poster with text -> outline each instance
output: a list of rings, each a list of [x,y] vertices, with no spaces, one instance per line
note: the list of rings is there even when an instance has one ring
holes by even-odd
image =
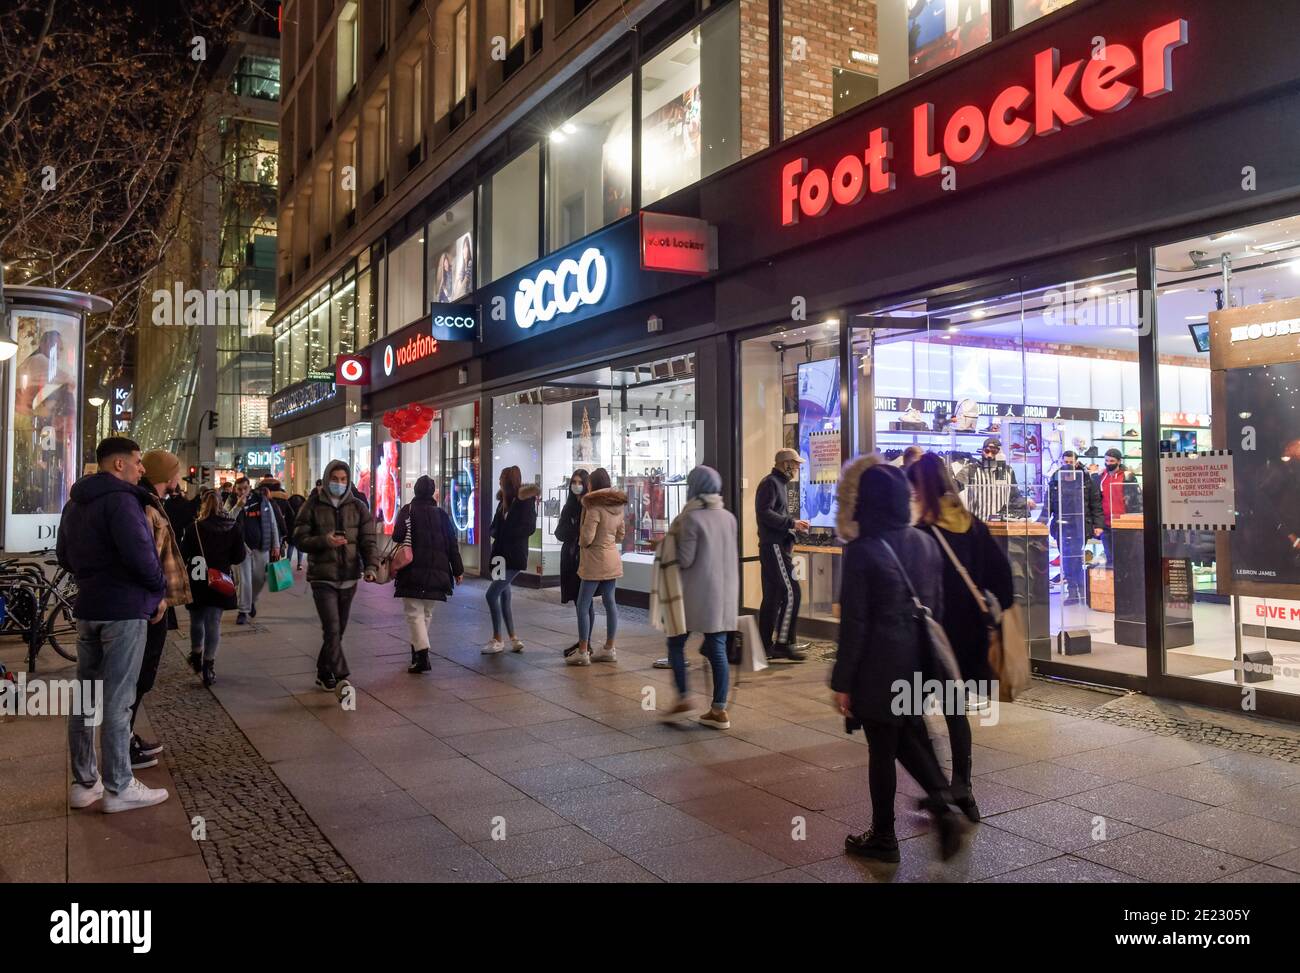
[[[800,473],[800,517],[814,527],[833,528],[835,521],[835,475],[825,480],[831,437],[835,440],[836,465],[838,466],[838,442],[840,430],[839,361],[834,358],[798,364],[797,368],[799,451],[803,461]],[[818,463],[814,469],[814,443],[817,448]],[[818,481],[819,472],[823,479]]]

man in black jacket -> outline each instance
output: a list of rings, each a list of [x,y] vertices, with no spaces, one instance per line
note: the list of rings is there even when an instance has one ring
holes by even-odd
[[[1065,586],[1064,605],[1081,604],[1085,596],[1085,546],[1091,539],[1102,537],[1103,517],[1101,492],[1097,484],[1073,450],[1062,453],[1062,466],[1050,477],[1046,504],[1051,532],[1057,543]],[[1063,470],[1068,476],[1060,477]]]
[[[759,627],[768,661],[776,663],[803,662],[805,657],[793,647],[801,594],[799,582],[794,579],[791,553],[796,531],[808,531],[808,522],[794,519],[789,511],[788,486],[797,475],[802,459],[796,450],[787,448],[777,451],[772,472],[761,481],[754,496],[760,553],[762,600],[759,615]]]

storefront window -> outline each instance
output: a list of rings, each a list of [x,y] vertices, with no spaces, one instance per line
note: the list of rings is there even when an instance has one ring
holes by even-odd
[[[535,144],[481,184],[480,225],[484,234],[480,242],[480,261],[484,271],[480,283],[493,281],[537,259],[539,234],[539,182],[540,148]]]
[[[294,311],[291,317],[292,323],[289,330],[290,356],[290,368],[288,384],[293,384],[306,378],[308,341],[307,326],[307,314],[305,308],[299,308]]]
[[[783,136],[791,137],[990,41],[992,28],[989,0],[846,0],[829,8],[817,0],[783,0]],[[1031,7],[1052,2],[1021,0]]]
[[[1071,4],[1076,0],[1014,0],[1012,11],[1012,24],[1013,28],[1021,27]]]
[[[422,232],[413,235],[393,250],[388,261],[388,299],[387,312],[388,334],[420,318],[428,310],[423,306],[424,264],[424,252],[425,238]]]
[[[324,288],[312,298],[307,334],[310,345],[308,352],[308,371],[324,370],[327,366],[330,342],[330,336],[328,288]]]
[[[442,431],[441,414],[431,422],[430,431],[417,442],[401,444],[400,459],[401,486],[400,503],[408,503],[413,499],[415,483],[421,476],[428,475],[434,482],[437,501],[443,506],[443,478],[441,460]]]
[[[479,571],[480,491],[480,408],[478,400],[446,408],[443,412],[441,428],[441,484],[439,490],[439,502],[451,518],[458,538],[463,563],[467,574]]]
[[[631,213],[631,178],[632,144],[631,81],[629,77],[549,132],[548,171],[548,241],[553,251]]]
[[[331,331],[333,338],[330,356],[325,367],[332,368],[336,355],[350,353],[358,347],[355,343],[355,326],[356,280],[349,280],[345,285],[336,280],[334,290],[331,296]]]
[[[529,570],[551,578],[559,577],[560,545],[554,534],[574,470],[607,469],[614,486],[628,494],[621,587],[648,593],[654,546],[685,503],[686,477],[696,463],[699,420],[695,397],[694,355],[686,354],[643,363],[598,368],[557,378],[544,385],[494,397],[492,440],[494,477],[507,466],[519,465],[523,480],[540,486],[539,530],[531,544]]]
[[[1161,523],[1187,525],[1162,531],[1164,670],[1166,674],[1277,692],[1300,693],[1300,423],[1300,342],[1277,324],[1300,317],[1300,265],[1294,256],[1300,243],[1300,216],[1179,241],[1156,249],[1162,502]],[[1235,490],[1227,491],[1215,470],[1230,466]],[[1188,456],[1212,450],[1231,450],[1231,455]]]
[[[641,196],[644,205],[658,200],[767,146],[768,96],[766,38],[768,7],[766,0],[736,0],[715,13],[645,63],[641,70],[642,99]],[[741,37],[764,37],[746,49],[742,72]]]
[[[473,196],[466,195],[443,214],[429,223],[426,229],[427,247],[430,258],[430,302],[449,303],[459,301],[474,290]]]
[[[372,269],[367,268],[358,274],[356,286],[356,349],[364,348],[373,342],[376,337],[375,287]]]

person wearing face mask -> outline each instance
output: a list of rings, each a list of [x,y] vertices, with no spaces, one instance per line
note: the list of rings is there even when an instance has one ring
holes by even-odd
[[[580,591],[581,581],[578,571],[580,557],[579,536],[582,513],[581,499],[589,490],[589,473],[583,469],[576,469],[570,479],[568,494],[553,535],[562,543],[560,558],[560,582],[561,603],[576,602]],[[571,655],[578,649],[578,641],[564,651],[565,658]],[[593,599],[590,614],[593,627],[595,611]]]
[[[789,483],[797,477],[802,460],[797,450],[786,448],[776,452],[773,469],[760,483],[754,495],[760,553],[762,600],[759,615],[759,629],[768,661],[776,663],[796,663],[805,661],[805,656],[794,648],[795,633],[801,598],[800,586],[793,576],[792,550],[796,531],[808,531],[810,523],[791,517],[788,496]]]
[[[1134,476],[1122,464],[1122,454],[1117,448],[1110,448],[1105,455],[1105,468],[1099,475],[1097,483],[1101,494],[1102,514],[1102,539],[1107,568],[1114,568],[1114,559],[1112,543],[1112,528],[1113,518],[1127,513],[1130,490],[1125,488],[1124,484],[1136,482]]]
[[[985,521],[1022,518],[1036,505],[1019,492],[1014,471],[1009,464],[1000,461],[1002,449],[1000,440],[991,436],[982,443],[982,461],[968,463],[955,480],[962,499],[971,514]]]
[[[348,686],[349,670],[341,642],[347,623],[358,580],[364,572],[365,581],[374,581],[379,558],[374,521],[369,508],[351,489],[350,467],[343,461],[333,460],[325,468],[322,487],[314,492],[300,508],[294,524],[293,544],[308,555],[307,577],[322,626],[323,640],[317,663],[316,688],[337,693],[341,699]]]

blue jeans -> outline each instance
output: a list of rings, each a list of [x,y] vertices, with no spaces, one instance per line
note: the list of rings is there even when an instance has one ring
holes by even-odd
[[[516,569],[507,569],[504,578],[492,581],[487,589],[486,596],[492,620],[494,639],[500,639],[503,622],[507,633],[513,636],[515,632],[511,608],[511,584],[520,571]]]
[[[105,789],[117,794],[129,785],[133,778],[129,749],[131,716],[147,633],[147,619],[107,621],[77,620],[77,679],[83,687],[94,681],[102,682],[102,697],[96,717],[101,720],[102,775]],[[95,728],[84,713],[69,715],[68,734],[73,780],[86,786],[93,786],[98,775],[95,752]]]
[[[222,608],[214,606],[190,607],[190,627],[191,649],[193,653],[202,652],[204,662],[214,662],[220,641]]]
[[[598,581],[585,579],[581,581],[576,607],[580,642],[588,643],[594,628],[594,598],[598,593],[602,600],[606,617],[607,634],[606,641],[613,642],[617,633],[618,614],[615,596],[616,586],[616,579]]]
[[[729,688],[729,665],[726,652],[727,632],[717,632],[705,634],[702,650],[711,665],[714,685],[712,703],[716,710],[725,710]],[[683,696],[687,691],[687,669],[684,652],[689,633],[668,637],[667,644],[677,690]]]

